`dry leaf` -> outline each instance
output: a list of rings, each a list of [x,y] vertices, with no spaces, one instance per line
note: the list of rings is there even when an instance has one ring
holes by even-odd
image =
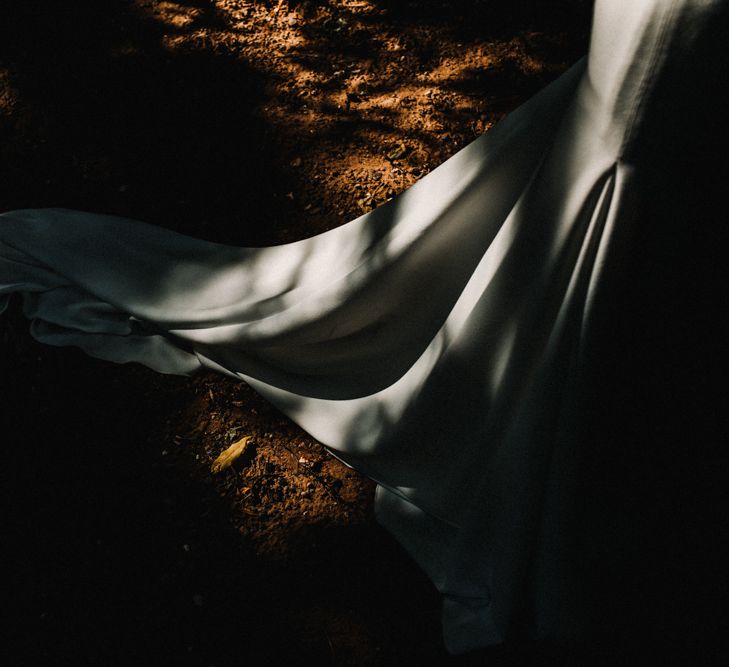
[[[391,152],[387,154],[387,160],[393,160],[401,158],[407,152],[408,148],[404,143],[400,142]]]
[[[212,473],[217,473],[231,466],[246,450],[251,439],[251,436],[245,436],[236,442],[235,442],[226,449],[216,458],[211,467]]]

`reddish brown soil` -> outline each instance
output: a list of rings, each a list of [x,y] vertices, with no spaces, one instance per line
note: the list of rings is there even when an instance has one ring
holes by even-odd
[[[118,0],[66,3],[15,0],[0,7],[0,210],[60,205],[142,219],[200,237],[241,245],[273,244],[312,235],[352,219],[398,193],[485,130],[575,60],[585,48],[591,3],[574,0],[492,2],[349,0],[287,2]],[[4,416],[4,484],[9,508],[8,549],[14,583],[12,646],[21,652],[14,664],[256,664],[432,664],[488,660],[502,665],[548,649],[519,645],[457,660],[446,657],[440,638],[438,598],[425,577],[372,519],[373,485],[328,455],[323,448],[246,387],[212,375],[191,379],[158,376],[143,368],[110,366],[69,350],[48,349],[31,341],[17,306],[1,319]],[[210,464],[229,444],[247,435],[253,444],[233,467],[214,476]]]

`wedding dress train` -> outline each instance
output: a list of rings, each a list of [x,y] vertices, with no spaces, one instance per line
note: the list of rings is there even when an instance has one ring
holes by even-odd
[[[67,210],[20,210],[0,215],[0,310],[12,293],[20,291],[34,338],[53,345],[74,345],[96,357],[117,362],[137,361],[163,373],[190,374],[206,367],[246,381],[342,459],[378,482],[377,517],[406,547],[444,596],[444,638],[452,653],[501,642],[518,625],[544,637],[578,634],[590,603],[580,583],[581,570],[567,554],[573,528],[568,521],[577,452],[591,447],[585,424],[592,377],[589,370],[604,319],[601,312],[639,220],[640,164],[649,163],[659,114],[654,107],[676,71],[723,9],[722,2],[693,0],[597,0],[590,55],[500,123],[391,202],[337,229],[292,244],[256,249],[231,247],[197,240],[139,222]]]

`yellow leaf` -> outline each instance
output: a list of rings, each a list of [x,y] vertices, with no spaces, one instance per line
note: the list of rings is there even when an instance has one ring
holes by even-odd
[[[216,458],[211,467],[212,473],[217,473],[231,466],[246,450],[250,440],[251,440],[251,436],[245,436],[231,445]]]

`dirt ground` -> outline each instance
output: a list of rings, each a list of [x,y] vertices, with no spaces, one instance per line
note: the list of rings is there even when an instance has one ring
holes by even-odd
[[[239,0],[116,0],[68,3],[15,0],[0,4],[0,209],[57,206],[115,214],[151,222],[202,238],[238,245],[269,245],[298,239],[335,227],[395,196],[484,131],[577,59],[586,48],[591,3],[578,0],[527,1]],[[554,652],[549,646],[517,644],[462,658],[448,658],[441,643],[438,594],[398,545],[373,522],[373,484],[328,455],[322,447],[245,386],[211,374],[191,379],[160,376],[138,366],[119,367],[86,358],[75,350],[46,348],[31,341],[17,303],[0,320],[3,422],[3,484],[11,616],[9,647],[18,652],[10,664],[191,665],[268,664],[359,665],[544,663]],[[250,440],[244,454],[225,470],[212,472],[213,462],[227,447],[247,436]]]

